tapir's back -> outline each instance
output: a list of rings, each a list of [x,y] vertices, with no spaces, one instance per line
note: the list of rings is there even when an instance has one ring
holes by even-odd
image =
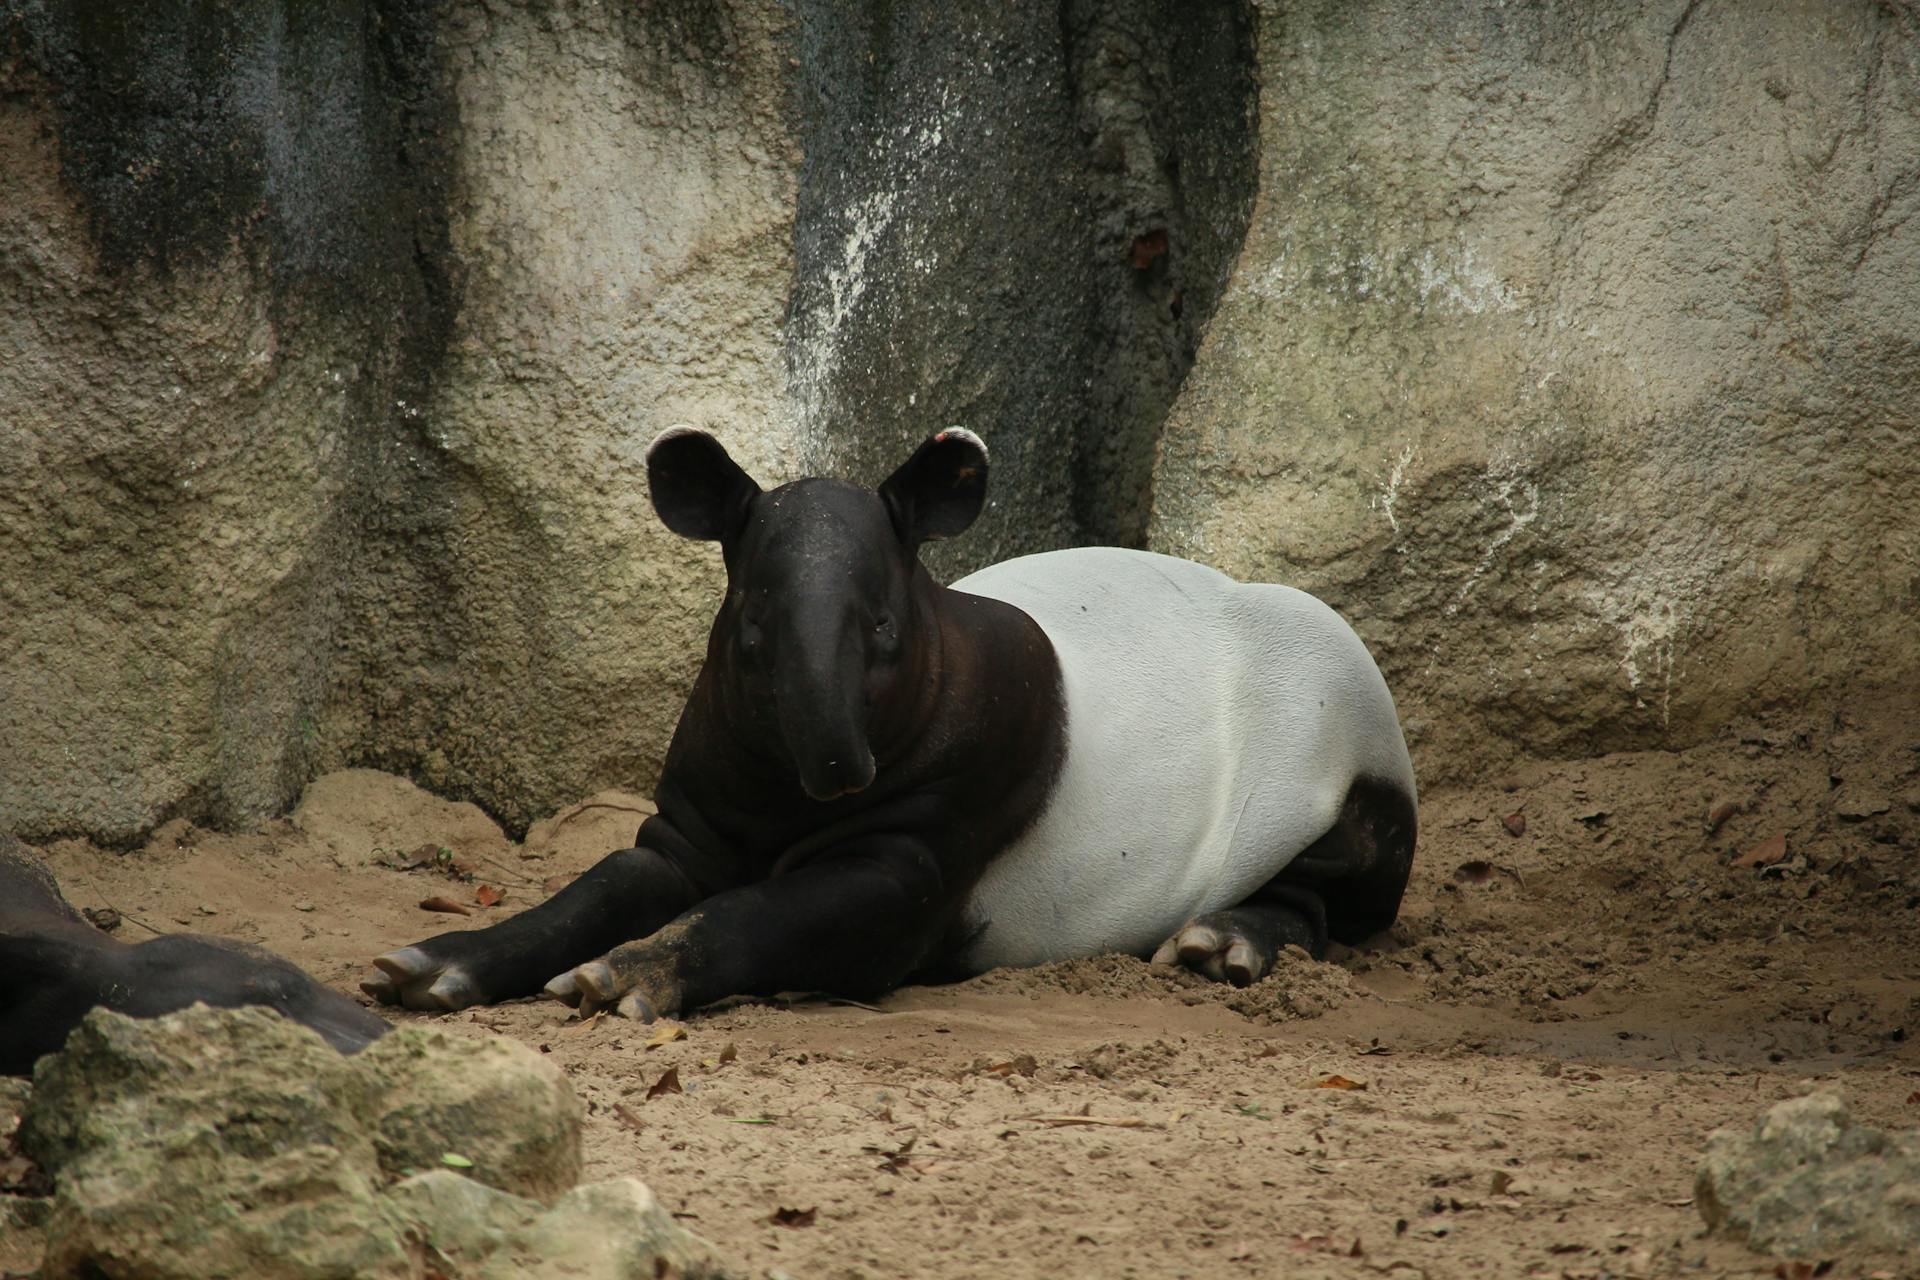
[[[1032,828],[989,866],[969,903],[968,917],[981,931],[968,960],[979,967],[1031,963],[1107,950],[1146,952],[1165,938],[1171,923],[1243,900],[1332,825],[1351,782],[1364,775],[1414,792],[1413,776],[1390,694],[1365,646],[1332,610],[1305,593],[1281,586],[1240,583],[1194,562],[1117,548],[1082,548],[1014,559],[962,579],[953,589],[1005,601],[1030,614],[1052,640],[1060,661],[1067,712],[1067,756],[1052,798]]]

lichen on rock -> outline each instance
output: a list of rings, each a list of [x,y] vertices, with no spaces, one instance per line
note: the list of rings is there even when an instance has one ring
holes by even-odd
[[[709,1248],[673,1223],[632,1179],[579,1188],[581,1105],[562,1073],[523,1045],[414,1023],[380,1040],[380,1055],[342,1058],[313,1032],[263,1008],[217,1009],[201,1006],[142,1021],[99,1009],[89,1014],[62,1051],[40,1060],[22,1126],[21,1147],[53,1175],[56,1189],[45,1215],[44,1280],[139,1276],[139,1280],[329,1280],[562,1274],[616,1280],[670,1273],[720,1275]],[[440,1167],[451,1154],[464,1172]]]
[[[1860,1249],[1910,1252],[1920,1248],[1920,1130],[1889,1133],[1853,1123],[1846,1100],[1836,1093],[1824,1092],[1775,1104],[1749,1131],[1723,1129],[1711,1136],[1696,1176],[1695,1201],[1708,1228],[1740,1236],[1756,1249],[1800,1258],[1829,1257],[1839,1250]]]

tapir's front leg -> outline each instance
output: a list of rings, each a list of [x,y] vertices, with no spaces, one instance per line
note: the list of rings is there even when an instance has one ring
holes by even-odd
[[[602,953],[624,941],[645,936],[677,917],[713,889],[696,882],[656,846],[677,839],[654,819],[641,829],[638,847],[612,853],[547,901],[486,929],[444,933],[375,958],[380,974],[360,985],[364,991],[385,1003],[426,1010],[443,1011],[535,994],[555,972]]]
[[[955,903],[933,852],[916,839],[890,836],[869,838],[814,859],[801,868],[711,897],[649,937],[614,948],[602,957],[561,974],[546,986],[548,993],[589,1013],[604,1007],[643,1021],[692,1009],[732,995],[772,995],[784,991],[825,991],[851,995],[877,994],[893,987],[919,967],[942,936]]]

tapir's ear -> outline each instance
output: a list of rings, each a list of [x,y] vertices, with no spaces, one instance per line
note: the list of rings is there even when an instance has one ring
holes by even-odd
[[[988,452],[982,440],[970,431],[953,426],[927,439],[903,465],[880,486],[880,494],[890,512],[897,531],[910,548],[924,541],[951,537],[971,526],[984,505],[988,476]]]
[[[713,436],[689,426],[676,425],[659,434],[649,447],[646,456],[651,497],[655,510],[668,529],[682,536],[702,540],[722,540],[741,527],[750,500],[761,492],[757,484],[737,465]]]

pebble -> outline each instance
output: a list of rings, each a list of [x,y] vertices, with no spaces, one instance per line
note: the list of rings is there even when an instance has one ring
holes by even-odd
[[[294,910],[302,912],[311,912],[315,910],[315,906],[312,902],[304,900],[293,903]]]
[[[1836,812],[1843,820],[1859,821],[1888,812],[1892,807],[1891,802],[1886,796],[1868,792],[1840,799],[1836,805]]]

